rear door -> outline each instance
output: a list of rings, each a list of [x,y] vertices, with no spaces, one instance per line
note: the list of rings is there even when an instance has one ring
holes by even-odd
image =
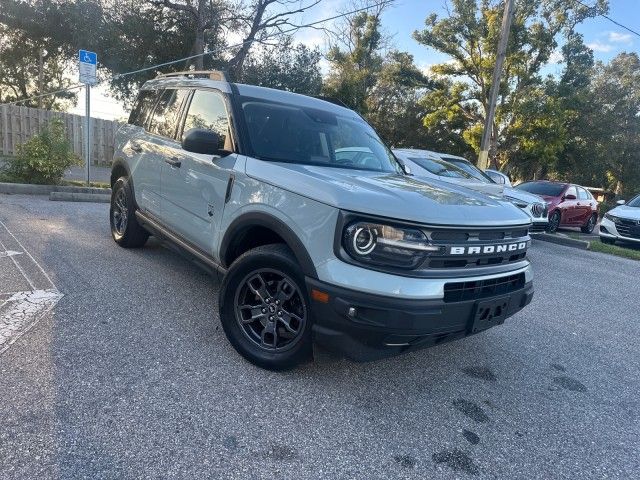
[[[221,158],[216,156],[185,151],[180,148],[178,157],[179,165],[165,164],[163,172],[163,214],[168,226],[199,248],[215,258],[214,252],[219,236],[219,228],[225,203],[226,192],[230,183],[237,155],[233,154]],[[223,94],[216,89],[200,89],[192,92],[187,101],[183,123],[179,128],[178,139],[191,128],[209,129],[217,132],[222,140],[219,148],[229,151],[234,151],[230,130],[228,110]]]
[[[578,199],[576,203],[576,221],[582,225],[586,223],[591,215],[592,208],[591,203],[591,197],[589,193],[585,189],[581,187],[577,187],[578,195]]]
[[[561,223],[564,225],[575,225],[579,222],[578,218],[580,213],[577,208],[577,199],[565,199],[560,205],[562,212],[562,219]],[[575,196],[577,198],[577,190],[574,185],[570,185],[564,193],[564,197],[571,195]]]

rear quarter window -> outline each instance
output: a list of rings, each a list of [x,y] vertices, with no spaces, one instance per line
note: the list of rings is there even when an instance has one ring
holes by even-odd
[[[144,127],[151,111],[157,99],[157,91],[153,90],[144,90],[139,93],[128,121],[129,124]]]

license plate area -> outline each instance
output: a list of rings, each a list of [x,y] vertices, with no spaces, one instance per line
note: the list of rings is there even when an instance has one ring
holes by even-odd
[[[503,323],[507,316],[511,296],[505,296],[489,300],[481,301],[476,304],[472,327],[472,333],[476,333],[489,328]]]

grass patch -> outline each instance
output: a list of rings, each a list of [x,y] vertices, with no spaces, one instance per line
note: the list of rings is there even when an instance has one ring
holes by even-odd
[[[623,244],[619,242],[614,245],[602,243],[599,238],[589,237],[586,236],[577,232],[573,232],[563,231],[562,233],[570,238],[591,242],[589,250],[597,252],[605,253],[621,257],[640,261],[640,248],[634,246],[629,244]]]
[[[640,261],[640,249],[632,247],[625,247],[617,245],[611,245],[603,243],[599,240],[592,240],[590,243],[590,250],[614,255],[626,258]]]

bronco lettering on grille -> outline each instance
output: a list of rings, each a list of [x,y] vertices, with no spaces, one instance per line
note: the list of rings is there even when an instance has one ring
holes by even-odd
[[[449,255],[480,255],[498,253],[502,253],[526,250],[527,246],[527,242],[520,242],[518,243],[495,245],[474,246],[462,247],[450,247]]]

